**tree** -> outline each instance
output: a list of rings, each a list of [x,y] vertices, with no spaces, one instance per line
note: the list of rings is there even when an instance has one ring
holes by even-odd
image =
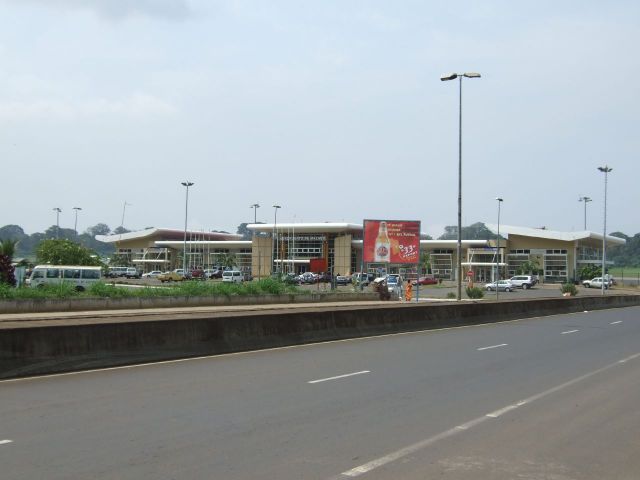
[[[221,266],[226,268],[227,267],[231,268],[236,267],[237,263],[236,255],[228,253],[224,253],[217,256],[217,261]]]
[[[467,227],[462,227],[462,233],[461,238],[467,240],[483,240],[496,239],[497,235],[487,228],[485,224],[481,222],[477,222]],[[457,240],[457,226],[446,226],[444,234],[439,237],[439,240]]]
[[[419,265],[425,272],[426,273],[431,273],[431,263],[430,254],[426,252],[422,252],[420,255],[420,260]]]
[[[237,228],[237,234],[241,234],[242,236],[242,240],[251,240],[253,235],[253,231],[249,230],[247,227],[248,223],[241,223]],[[263,222],[259,222],[257,223],[261,223]]]
[[[531,274],[535,275],[539,273],[540,269],[540,265],[537,259],[531,259],[522,263],[517,269],[516,274],[520,275],[527,274]]]
[[[118,226],[113,232],[113,234],[122,234],[129,233],[130,231],[122,226]]]
[[[94,251],[74,242],[64,239],[49,239],[41,242],[38,247],[36,254],[38,262],[56,265],[79,265],[100,266],[101,263],[97,255]]]
[[[15,273],[15,269],[11,262],[16,248],[17,240],[7,239],[9,240],[0,240],[0,283],[4,283],[14,287],[16,284]]]
[[[87,234],[93,238],[97,235],[108,235],[111,231],[110,227],[107,224],[103,223],[99,223],[95,225],[87,228],[85,232]]]

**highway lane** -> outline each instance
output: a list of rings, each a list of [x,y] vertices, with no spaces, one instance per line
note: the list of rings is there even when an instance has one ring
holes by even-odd
[[[640,425],[637,412],[640,361],[640,308],[635,307],[447,330],[404,334],[79,374],[0,383],[0,461],[5,479],[284,478],[367,478],[431,478],[437,474],[455,478],[513,478],[514,472],[530,475],[517,478],[590,478],[579,473],[612,467],[620,476],[599,478],[631,478],[640,468],[640,462],[629,450],[640,451],[636,434]],[[544,463],[558,466],[554,475],[545,477],[534,467],[537,449],[549,448],[548,438],[555,439],[558,456]],[[575,441],[590,437],[595,445],[617,445],[617,456],[601,455]],[[575,403],[581,404],[578,423],[570,414]],[[519,440],[532,455],[516,455]],[[616,401],[601,402],[610,394]]]

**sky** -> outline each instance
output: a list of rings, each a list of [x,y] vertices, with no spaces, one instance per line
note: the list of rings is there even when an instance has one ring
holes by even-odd
[[[257,221],[273,223],[275,203],[279,205],[278,222],[360,222],[364,219],[421,220],[423,231],[435,237],[457,222],[459,81],[441,82],[440,76],[453,72],[480,72],[482,78],[462,80],[462,223],[497,223],[497,197],[502,197],[500,223],[567,231],[584,230],[584,204],[577,199],[588,195],[587,229],[602,233],[604,214],[604,176],[596,167],[608,165],[607,232],[620,231],[630,235],[640,232],[638,167],[640,92],[640,1],[524,1],[324,0],[320,2],[281,0],[0,0],[0,161],[4,201],[0,213],[0,225],[18,224],[31,234],[56,224],[56,208],[60,208],[60,227],[73,229],[75,208],[79,206],[78,231],[101,222],[134,230],[148,227],[185,228],[185,189],[180,182],[190,180],[188,228],[235,231],[240,223],[254,221],[253,203],[259,203]]]

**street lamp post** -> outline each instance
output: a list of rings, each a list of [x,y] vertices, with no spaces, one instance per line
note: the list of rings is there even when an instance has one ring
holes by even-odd
[[[503,202],[503,198],[497,197],[496,200],[498,203],[498,218],[497,237],[496,260],[496,301],[500,300],[499,299],[499,283],[500,275],[499,268],[500,246],[500,217],[501,203]]]
[[[56,239],[60,238],[59,237],[59,216],[62,210],[58,207],[51,209],[56,212]]]
[[[195,182],[185,181],[180,184],[186,188],[185,211],[185,222],[184,231],[183,254],[183,277],[184,275],[186,278],[187,268],[186,250],[187,232],[188,207],[189,187],[194,185]]]
[[[585,196],[579,198],[579,202],[584,202],[584,229],[586,232],[587,228],[587,203],[592,201],[593,200],[589,197]]]
[[[75,214],[74,229],[76,236],[78,235],[77,229],[78,211],[82,210],[82,208],[80,207],[73,207],[73,210],[75,210]]]
[[[273,250],[275,246],[275,255],[279,256],[278,246],[277,231],[277,212],[282,206],[275,204],[273,205],[274,211],[274,226],[273,230],[272,249],[272,260],[273,270],[278,274],[278,270],[275,265],[277,258],[274,257]]]
[[[461,278],[461,255],[462,249],[461,245],[462,201],[462,78],[479,78],[482,76],[478,73],[469,72],[461,74],[454,73],[441,77],[441,81],[447,81],[459,79],[459,151],[458,174],[458,206],[457,249],[457,301],[461,300],[462,283]]]
[[[254,203],[249,207],[254,209],[254,224],[257,223],[257,208],[260,208],[260,206],[258,203]]]
[[[605,295],[605,282],[607,277],[605,277],[606,267],[606,233],[607,229],[606,225],[607,215],[607,187],[608,173],[612,171],[612,169],[606,165],[603,167],[598,167],[598,171],[605,173],[604,180],[604,215],[603,238],[602,267],[602,280],[601,291],[602,295]],[[607,288],[608,286],[608,280],[607,282]]]
[[[125,200],[124,204],[123,205],[123,209],[121,223],[121,228],[125,229],[124,228],[124,223],[126,208],[128,206],[133,206]]]

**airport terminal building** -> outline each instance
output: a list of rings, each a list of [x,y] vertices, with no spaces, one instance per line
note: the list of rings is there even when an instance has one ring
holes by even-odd
[[[211,268],[227,264],[231,261],[238,269],[256,278],[264,278],[278,272],[298,274],[307,271],[322,271],[337,275],[348,275],[357,271],[399,273],[412,276],[417,274],[415,266],[363,263],[363,224],[322,222],[309,223],[248,224],[247,228],[252,232],[251,240],[243,240],[241,235],[224,233],[188,231],[186,243],[184,231],[168,229],[151,229],[119,235],[97,236],[98,240],[114,244],[119,259],[123,259],[143,272],[181,268],[184,254],[190,268]],[[559,283],[575,279],[581,267],[592,264],[600,265],[602,261],[603,235],[592,231],[563,232],[544,229],[500,225],[501,238],[499,248],[495,240],[462,240],[462,278],[470,277],[477,282],[492,281],[498,264],[501,278],[513,276],[521,265],[528,261],[536,262],[541,270],[541,281]],[[429,240],[422,235],[420,241],[420,255],[428,254],[432,273],[443,280],[455,280],[457,276],[457,240]],[[607,246],[623,245],[625,240],[607,235]],[[486,224],[495,234],[498,226]]]

